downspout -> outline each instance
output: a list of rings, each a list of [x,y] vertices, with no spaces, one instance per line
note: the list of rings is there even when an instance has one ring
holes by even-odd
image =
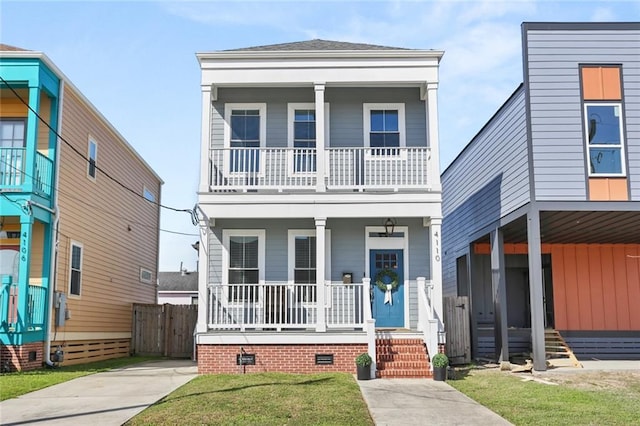
[[[56,142],[56,157],[55,178],[54,191],[51,192],[54,199],[54,210],[53,214],[55,218],[54,225],[52,232],[54,238],[51,239],[51,257],[49,291],[49,299],[48,304],[49,308],[47,326],[45,337],[45,345],[44,358],[46,365],[53,367],[55,366],[50,357],[51,351],[51,331],[54,314],[54,297],[57,281],[57,261],[58,263],[57,249],[59,241],[59,229],[60,211],[58,203],[58,196],[61,156],[61,148],[60,137],[62,130],[62,117],[64,94],[64,80],[61,79],[59,92],[57,133]]]

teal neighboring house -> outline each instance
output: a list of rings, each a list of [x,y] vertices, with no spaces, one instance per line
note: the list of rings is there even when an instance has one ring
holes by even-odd
[[[3,44],[0,48],[0,188],[0,274],[3,280],[0,295],[0,333],[2,369],[27,369],[41,366],[50,315],[48,310],[53,270],[56,210],[56,167],[59,151],[57,136],[61,99],[61,80],[43,58],[20,58],[5,54],[20,50]],[[41,121],[38,116],[42,117],[51,128]]]

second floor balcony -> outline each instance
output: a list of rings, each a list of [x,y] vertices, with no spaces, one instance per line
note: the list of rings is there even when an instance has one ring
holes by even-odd
[[[375,191],[430,190],[434,179],[431,175],[433,171],[430,147],[365,148],[359,147],[350,148],[328,148],[322,151],[311,148],[229,148],[211,149],[209,153],[209,187],[212,192],[237,192],[258,190],[285,191]]]
[[[27,148],[4,147],[0,147],[0,190],[9,192],[33,193],[50,200],[52,194],[54,171],[54,164],[53,160],[38,152],[35,152],[35,160],[30,160],[28,154]]]

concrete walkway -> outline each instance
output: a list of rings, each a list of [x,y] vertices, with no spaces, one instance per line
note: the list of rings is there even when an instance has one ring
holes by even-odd
[[[476,426],[489,425],[493,426],[506,425],[512,425],[508,421],[454,389],[445,382],[435,381],[431,379],[377,379],[365,381],[358,381],[362,393],[376,426],[443,425],[472,425]]]
[[[120,425],[174,390],[193,379],[197,374],[197,367],[194,362],[186,360],[171,360],[147,362],[79,378],[11,399],[0,402],[0,424],[5,425],[22,425],[26,424],[45,425],[93,425],[97,426]]]

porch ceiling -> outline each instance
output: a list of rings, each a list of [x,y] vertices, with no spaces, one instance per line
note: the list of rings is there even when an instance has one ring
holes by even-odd
[[[541,216],[541,243],[640,243],[640,212],[636,211],[542,211]],[[527,243],[527,225],[526,216],[523,216],[503,227],[504,243]],[[489,241],[488,235],[484,240]]]

